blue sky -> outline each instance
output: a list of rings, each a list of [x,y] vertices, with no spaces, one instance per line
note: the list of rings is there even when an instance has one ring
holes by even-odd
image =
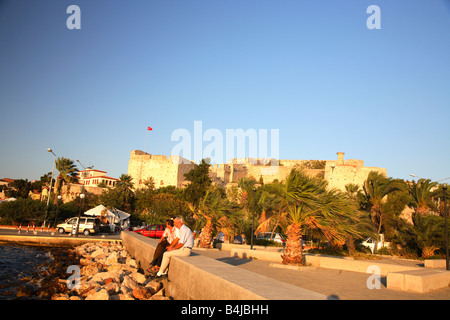
[[[334,160],[338,151],[345,152],[345,159],[363,159],[366,166],[385,167],[391,177],[409,179],[409,173],[435,180],[450,177],[449,121],[450,117],[450,2],[442,0],[385,1],[379,0],[311,1],[293,0],[148,0],[110,1],[60,0],[46,1],[2,0],[0,4],[0,151],[0,178],[36,179],[52,169],[53,156],[45,150],[51,147],[58,157],[78,159],[86,166],[92,165],[114,177],[127,172],[130,150],[139,149],[154,154],[169,155],[177,143],[170,139],[176,129],[183,128],[193,132],[194,121],[202,121],[203,131],[213,128],[225,133],[226,129],[278,129],[280,159],[317,159]],[[66,25],[68,5],[77,4],[81,10],[81,30],[69,30]],[[378,5],[381,11],[381,30],[369,30],[365,22],[371,15],[365,12],[370,5]]]

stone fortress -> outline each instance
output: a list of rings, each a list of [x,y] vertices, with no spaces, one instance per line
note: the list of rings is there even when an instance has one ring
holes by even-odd
[[[227,187],[238,183],[241,178],[253,178],[259,182],[270,183],[276,180],[284,181],[293,168],[301,168],[310,176],[320,175],[328,181],[329,187],[345,191],[345,185],[350,183],[362,186],[370,171],[375,171],[387,176],[387,169],[377,167],[365,167],[363,161],[354,159],[344,160],[344,152],[337,152],[337,160],[284,160],[247,158],[243,159],[232,159],[226,164],[210,165],[210,177],[214,183]],[[168,186],[173,186],[180,188],[188,184],[183,175],[195,167],[195,162],[178,156],[152,155],[139,150],[132,150],[130,156],[128,173],[133,179],[135,188],[139,189],[145,186],[144,182],[152,176],[156,188]]]

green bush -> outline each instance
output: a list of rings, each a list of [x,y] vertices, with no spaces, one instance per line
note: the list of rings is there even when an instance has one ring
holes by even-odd
[[[344,248],[330,248],[326,247],[328,248],[316,248],[308,250],[308,253],[321,254],[325,255],[340,256],[346,256],[348,255],[348,251],[343,249]]]
[[[15,201],[2,202],[0,205],[0,218],[1,224],[8,225],[12,225],[25,224],[34,222],[36,225],[40,224],[45,220],[53,225],[54,223],[56,212],[56,206],[50,203],[47,213],[47,203],[44,201],[34,200],[30,198],[20,198]],[[57,224],[69,218],[78,216],[79,208],[73,200],[72,202],[60,204],[58,208],[57,219]]]
[[[390,249],[386,247],[382,247],[384,248],[381,248],[377,250],[377,254],[382,255],[392,255],[392,253]]]
[[[283,244],[279,242],[263,239],[258,239],[254,240],[254,245],[266,246],[283,247]]]
[[[60,204],[58,208],[57,219],[57,223],[61,223],[67,219],[74,217],[77,217],[79,213],[79,207],[78,207],[76,202],[75,201],[71,201],[63,204]],[[56,211],[56,207],[51,213],[52,220],[53,222],[55,217]]]
[[[30,198],[20,198],[15,201],[2,202],[0,205],[0,217],[3,224],[12,225],[23,224],[31,222],[38,222],[36,223],[43,222],[46,211],[46,203],[38,200],[34,200]]]

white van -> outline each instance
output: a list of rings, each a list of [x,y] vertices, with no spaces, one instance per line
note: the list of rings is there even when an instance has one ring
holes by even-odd
[[[79,233],[83,233],[85,236],[89,236],[90,234],[94,234],[99,231],[99,223],[98,218],[92,217],[81,217],[79,227]],[[77,226],[78,217],[74,217],[67,220],[63,223],[57,225],[56,230],[61,234],[67,233],[71,233],[73,228]]]
[[[361,245],[370,249],[373,254],[374,252],[376,240],[370,237],[361,242]],[[384,239],[384,235],[380,235],[380,241],[378,242],[377,249],[378,250],[384,247],[389,248],[391,244],[390,242],[385,242]]]

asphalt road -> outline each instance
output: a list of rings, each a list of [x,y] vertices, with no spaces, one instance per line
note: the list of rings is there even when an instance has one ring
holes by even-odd
[[[60,234],[57,232],[52,230],[48,231],[46,229],[42,232],[40,228],[36,228],[34,233],[31,229],[27,232],[27,227],[23,228],[19,234],[18,229],[10,229],[0,228],[0,235],[10,235],[31,236],[54,237],[63,237],[70,238],[71,234],[68,233],[64,234]],[[77,236],[80,238],[104,239],[120,240],[120,233],[112,234],[99,234],[91,235],[87,237],[81,233]]]

